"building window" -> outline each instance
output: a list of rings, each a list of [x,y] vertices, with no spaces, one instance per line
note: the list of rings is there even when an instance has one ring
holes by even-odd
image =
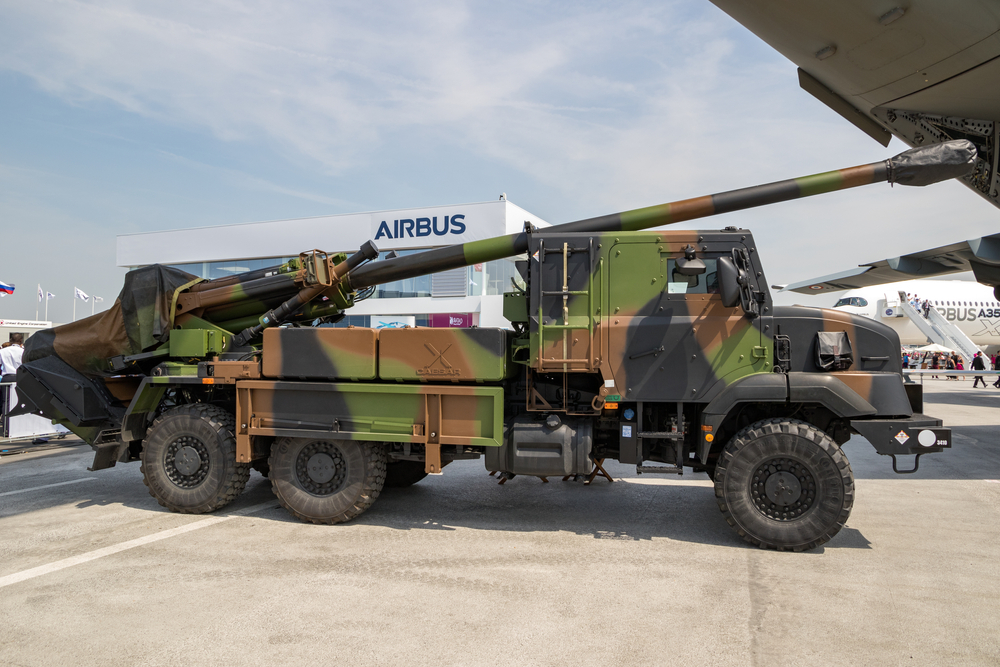
[[[351,326],[358,327],[366,327],[376,326],[380,323],[373,320],[373,316],[363,315],[348,315],[338,322],[319,326],[344,328]],[[431,316],[427,314],[413,315],[415,327],[427,327],[431,326]],[[381,320],[391,319],[396,316],[381,316]]]
[[[512,290],[511,279],[515,280],[520,287],[524,285],[515,267],[515,259],[526,259],[523,255],[517,258],[507,258],[473,265],[464,269],[467,296],[499,295]],[[266,258],[171,264],[169,266],[208,280],[223,278],[242,273],[280,265],[298,257],[274,257]],[[434,295],[432,274],[377,285],[372,298],[406,298],[429,297]],[[423,252],[427,249],[396,250],[398,257]],[[382,251],[378,260],[384,260],[388,253]]]
[[[173,264],[169,266],[208,280],[223,278],[242,273],[280,265],[298,257],[277,257],[268,258],[218,261],[220,262],[204,262]]]
[[[430,297],[432,293],[432,279],[430,275],[426,275],[382,284],[377,286],[372,298],[401,298]],[[395,253],[400,257],[422,252],[422,250],[400,250]],[[384,260],[388,253],[382,251],[379,256],[379,261]]]
[[[517,259],[525,259],[524,255],[514,258],[506,258],[478,264],[468,267],[469,296],[499,295],[512,290],[511,280],[513,277],[522,288],[524,284],[514,265]]]

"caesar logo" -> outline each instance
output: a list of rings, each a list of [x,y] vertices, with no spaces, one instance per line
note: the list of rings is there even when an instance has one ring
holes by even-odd
[[[431,218],[423,217],[412,219],[395,219],[390,227],[387,221],[382,220],[375,237],[376,241],[382,238],[395,239],[410,237],[443,236],[449,234],[460,235],[466,231],[465,214],[457,214],[452,216],[444,216],[443,224],[439,225],[437,215]]]
[[[461,374],[460,370],[453,367],[443,355],[449,351],[451,345],[438,352],[434,346],[429,343],[424,343],[425,348],[430,352],[433,357],[432,361],[422,368],[416,370],[416,374],[424,376],[457,376]],[[437,363],[441,364],[439,368],[432,367]]]

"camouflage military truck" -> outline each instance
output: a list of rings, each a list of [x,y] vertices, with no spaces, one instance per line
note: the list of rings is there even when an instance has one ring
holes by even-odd
[[[897,333],[880,323],[829,309],[773,306],[755,240],[749,232],[734,227],[707,231],[642,230],[719,213],[876,182],[922,185],[968,172],[976,153],[967,141],[909,151],[888,161],[410,255],[371,262],[378,254],[371,243],[351,256],[304,252],[296,261],[209,282],[164,266],[147,267],[127,274],[125,287],[111,310],[81,321],[34,335],[17,376],[20,412],[34,412],[64,424],[96,449],[92,471],[138,459],[150,494],[171,511],[209,513],[237,498],[254,467],[268,476],[279,500],[296,517],[319,524],[351,520],[373,504],[383,487],[411,485],[455,460],[481,458],[506,480],[515,475],[588,476],[604,458],[635,465],[641,474],[681,474],[684,470],[704,471],[713,478],[719,506],[728,522],[747,542],[779,549],[808,550],[829,540],[847,522],[855,498],[852,470],[840,446],[856,432],[892,461],[897,472],[916,472],[919,456],[951,446],[950,432],[940,420],[922,414],[921,385],[903,383]],[[514,328],[428,329],[327,328],[377,284],[514,255],[521,279],[504,298],[504,314]],[[916,455],[911,471],[898,471],[897,455]]]

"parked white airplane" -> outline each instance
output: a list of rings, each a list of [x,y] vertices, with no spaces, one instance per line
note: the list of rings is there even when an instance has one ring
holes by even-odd
[[[976,282],[956,280],[913,280],[872,286],[846,291],[833,307],[860,315],[882,322],[897,331],[903,345],[924,345],[928,340],[900,309],[900,302],[915,298],[921,301],[929,300],[934,308],[952,324],[956,326],[979,347],[1000,346],[1000,302],[995,298],[993,288]]]

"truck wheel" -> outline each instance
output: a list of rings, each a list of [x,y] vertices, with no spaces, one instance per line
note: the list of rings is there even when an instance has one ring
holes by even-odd
[[[408,487],[420,481],[426,477],[425,464],[419,461],[402,460],[388,463],[386,468],[385,487],[392,488],[401,488]]]
[[[221,407],[203,404],[191,404],[181,406],[162,413],[155,421],[147,434],[141,454],[141,472],[149,492],[161,505],[175,512],[197,514],[211,512],[227,505],[242,492],[249,478],[250,465],[237,463],[233,415]]]
[[[850,514],[854,498],[854,480],[849,462],[837,444],[821,430],[804,422],[788,419],[768,419],[749,425],[734,436],[723,450],[714,478],[717,501],[727,521],[744,540],[764,548],[798,551],[808,550],[827,542],[844,526]]]
[[[282,438],[273,445],[269,461],[272,489],[282,505],[296,518],[313,523],[332,524],[344,522],[354,518],[370,507],[378,496],[385,482],[387,457],[384,444],[350,440],[326,440],[303,438]]]

